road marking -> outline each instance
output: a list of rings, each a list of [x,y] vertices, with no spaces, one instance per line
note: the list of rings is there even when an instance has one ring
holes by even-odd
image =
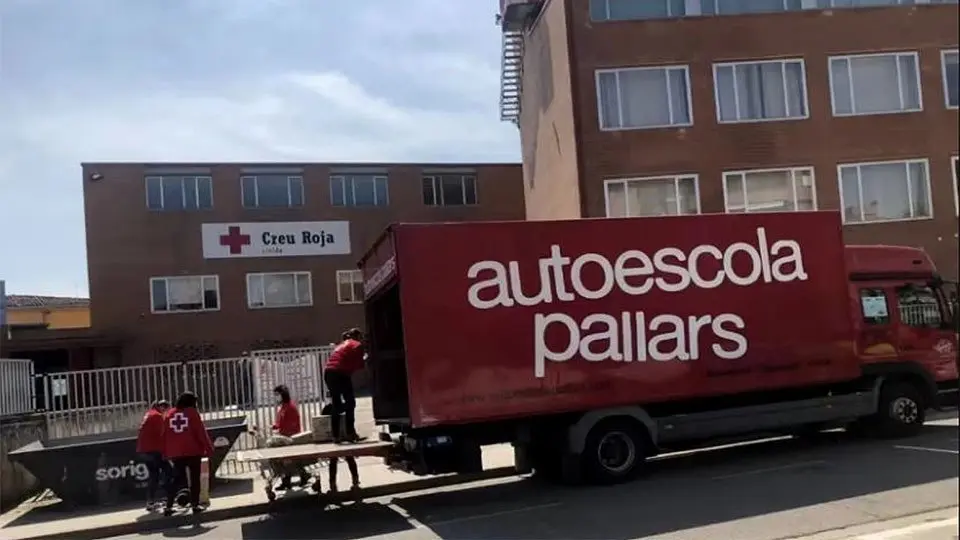
[[[418,529],[427,529],[428,527],[421,522],[404,509],[395,503],[390,503],[385,506],[390,509],[397,513],[407,521],[413,528]]]
[[[926,531],[931,531],[948,527],[955,530],[960,520],[958,517],[925,522],[904,527],[885,531],[857,536],[854,540],[891,540]]]
[[[814,461],[810,461],[800,462],[778,466],[758,469],[754,469],[746,471],[724,475],[712,477],[711,480],[721,480],[744,476],[754,475],[793,469],[807,466],[820,465],[827,463],[822,460],[816,460]]]
[[[558,502],[553,502],[500,511],[448,519],[444,520],[430,522],[431,527],[478,520],[491,518],[537,510],[561,506],[564,503]]]
[[[926,447],[903,445],[895,445],[894,448],[899,449],[905,450],[924,451],[938,453],[944,453],[949,454],[956,455],[960,454],[960,451],[956,450],[946,449],[931,447]]]

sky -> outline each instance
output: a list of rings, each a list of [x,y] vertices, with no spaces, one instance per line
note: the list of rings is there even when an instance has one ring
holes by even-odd
[[[520,161],[519,138],[516,127],[498,120],[500,33],[493,19],[499,3],[489,0],[0,0],[0,279],[6,279],[8,294],[83,296],[88,294],[80,162],[106,161],[301,161],[469,161],[473,162]]]

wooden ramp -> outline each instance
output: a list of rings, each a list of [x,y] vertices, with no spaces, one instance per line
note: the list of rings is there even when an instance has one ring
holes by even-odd
[[[363,441],[363,442],[344,444],[326,443],[318,444],[314,443],[300,444],[269,448],[264,448],[237,452],[236,460],[240,462],[259,462],[269,460],[296,459],[326,459],[344,457],[375,456],[381,456],[396,443],[383,441]]]

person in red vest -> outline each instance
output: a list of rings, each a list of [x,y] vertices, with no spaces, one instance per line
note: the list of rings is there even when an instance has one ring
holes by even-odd
[[[272,437],[268,442],[268,446],[284,446],[293,443],[292,437],[302,432],[301,418],[296,402],[292,400],[288,387],[284,385],[279,385],[274,388],[274,392],[278,397],[280,403],[272,429],[281,437]],[[305,468],[304,462],[300,462],[291,467],[287,467],[284,473],[281,486],[282,489],[289,489],[292,485],[292,475],[289,469],[296,469],[301,485],[307,485],[311,477]]]
[[[147,488],[147,509],[151,510],[157,505],[156,494],[162,477],[165,486],[170,483],[172,475],[170,465],[163,457],[164,447],[163,433],[164,429],[164,414],[169,408],[169,403],[165,400],[159,400],[154,402],[144,415],[138,433],[136,452],[140,455],[140,459],[146,466],[149,472]]]
[[[179,396],[173,408],[169,409],[165,415],[163,436],[164,448],[164,457],[173,462],[173,481],[169,486],[164,514],[172,516],[174,500],[177,492],[185,486],[189,473],[190,501],[194,514],[202,511],[199,502],[200,490],[201,462],[203,457],[211,457],[213,453],[213,446],[201,416],[197,409],[198,401],[196,395],[188,391]]]
[[[335,443],[350,442],[356,442],[360,440],[355,427],[355,399],[352,378],[353,374],[363,368],[365,354],[362,342],[362,332],[357,328],[353,328],[343,333],[341,342],[329,356],[324,370],[323,377],[331,396],[331,428]],[[343,432],[341,432],[341,413],[345,424]]]

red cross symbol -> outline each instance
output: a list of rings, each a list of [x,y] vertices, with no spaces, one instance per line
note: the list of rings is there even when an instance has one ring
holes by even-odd
[[[181,412],[177,412],[170,418],[169,425],[172,430],[177,433],[182,433],[187,430],[189,425],[189,421],[187,417]]]
[[[220,245],[229,247],[229,251],[231,255],[241,254],[243,246],[250,245],[251,241],[250,235],[246,234],[241,234],[241,230],[239,226],[229,226],[227,235],[222,235],[219,237]]]

